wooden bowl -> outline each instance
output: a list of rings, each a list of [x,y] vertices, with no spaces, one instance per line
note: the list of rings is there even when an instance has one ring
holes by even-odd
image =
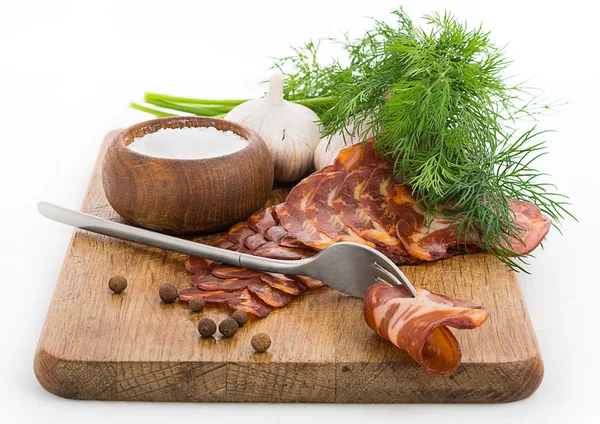
[[[223,230],[245,219],[263,206],[269,197],[273,186],[273,166],[271,156],[265,144],[257,133],[240,125],[226,120],[186,116],[155,119],[134,125],[120,132],[108,147],[103,164],[102,181],[107,200],[117,213],[132,224],[154,230],[174,234],[196,234]],[[232,131],[246,140],[249,144],[239,151],[220,157],[200,159],[176,159],[153,157],[136,152],[127,147],[134,139],[163,128],[179,128],[183,127],[213,127],[223,131]]]

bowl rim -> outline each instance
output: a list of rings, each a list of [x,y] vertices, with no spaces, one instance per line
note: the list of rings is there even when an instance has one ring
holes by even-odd
[[[147,120],[132,125],[121,130],[116,136],[116,141],[121,149],[125,149],[130,154],[151,160],[155,160],[171,162],[203,162],[218,159],[230,158],[244,151],[257,141],[264,142],[255,131],[238,123],[220,118],[205,117],[199,116],[171,116]],[[192,123],[195,125],[169,126],[162,126],[155,131],[147,132],[146,134],[157,132],[159,129],[174,128],[192,128],[213,127],[220,131],[231,131],[246,141],[246,146],[239,150],[223,155],[204,158],[172,158],[148,155],[128,148],[128,144],[125,144],[126,135],[130,132],[141,129],[145,127],[158,124],[163,122],[176,123],[181,122]],[[223,124],[233,127],[225,130],[216,127],[215,124]]]

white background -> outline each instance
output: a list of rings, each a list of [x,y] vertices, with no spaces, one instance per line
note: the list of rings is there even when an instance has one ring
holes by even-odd
[[[209,1],[55,1],[0,1],[0,285],[0,409],[3,422],[105,422],[127,422],[144,417],[147,423],[174,419],[226,422],[249,420],[256,422],[329,422],[336,419],[348,422],[562,422],[570,419],[580,422],[597,422],[600,390],[598,329],[600,285],[598,270],[600,237],[598,213],[600,140],[599,135],[598,9],[594,2],[502,1],[489,2],[407,1],[404,8],[415,18],[426,12],[450,10],[473,25],[482,21],[498,44],[508,44],[508,54],[515,62],[511,72],[531,79],[531,85],[570,103],[542,120],[539,126],[557,131],[546,136],[552,153],[539,163],[563,192],[569,194],[580,222],[565,221],[562,236],[554,229],[528,269],[532,272],[520,278],[545,361],[546,376],[539,390],[530,399],[507,405],[228,405],[85,402],[61,399],[44,391],[33,377],[32,362],[38,338],[71,234],[71,229],[42,219],[36,212],[36,202],[42,198],[77,209],[81,203],[101,139],[107,131],[150,118],[127,107],[129,100],[141,100],[144,90],[192,96],[234,98],[259,96],[265,88],[257,83],[267,78],[270,58],[290,53],[287,46],[349,30],[358,33],[369,24],[366,16],[386,17],[397,1]]]

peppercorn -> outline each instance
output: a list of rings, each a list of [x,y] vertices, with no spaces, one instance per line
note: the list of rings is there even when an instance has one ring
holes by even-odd
[[[234,319],[237,323],[239,327],[243,327],[247,322],[249,318],[247,312],[240,310],[236,310],[232,315],[231,319]]]
[[[253,349],[257,352],[264,352],[270,348],[271,342],[270,336],[264,333],[259,333],[255,335],[254,335],[251,340],[251,345]]]
[[[228,318],[224,320],[219,324],[219,330],[223,337],[230,337],[234,336],[237,332],[239,327],[237,322],[233,319],[232,318]]]
[[[198,330],[200,334],[203,338],[207,338],[213,336],[216,331],[216,322],[209,318],[204,318],[198,322]]]
[[[159,292],[159,296],[164,303],[172,303],[176,301],[178,297],[178,290],[171,284],[165,284],[160,287]]]
[[[127,285],[127,281],[124,277],[120,276],[114,276],[112,277],[111,277],[108,283],[110,290],[117,294],[122,292],[126,289]]]
[[[200,312],[204,309],[205,305],[205,300],[201,297],[197,296],[193,296],[189,302],[189,307],[192,312]]]

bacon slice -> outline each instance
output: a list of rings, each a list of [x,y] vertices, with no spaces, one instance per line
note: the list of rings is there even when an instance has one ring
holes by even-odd
[[[309,220],[305,212],[305,208],[309,198],[320,181],[318,177],[322,174],[318,172],[304,179],[291,190],[283,206],[277,213],[282,226],[291,234],[300,241],[306,245],[320,250],[325,248],[334,242],[331,238],[317,230],[312,221]]]
[[[460,364],[461,352],[458,342],[447,326],[462,329],[473,329],[483,324],[489,315],[489,311],[482,307],[466,301],[453,299],[424,290],[417,290],[417,296],[413,299],[404,287],[375,284],[369,288],[365,294],[364,316],[368,325],[383,338],[404,350],[421,366],[428,372],[435,375],[446,376],[451,375]]]
[[[333,200],[345,178],[346,174],[342,172],[336,171],[320,175],[320,181],[312,194],[309,198],[305,209],[305,213],[315,227],[330,238],[336,241],[348,241],[368,245],[374,248],[374,244],[365,240],[344,224],[333,208]]]

